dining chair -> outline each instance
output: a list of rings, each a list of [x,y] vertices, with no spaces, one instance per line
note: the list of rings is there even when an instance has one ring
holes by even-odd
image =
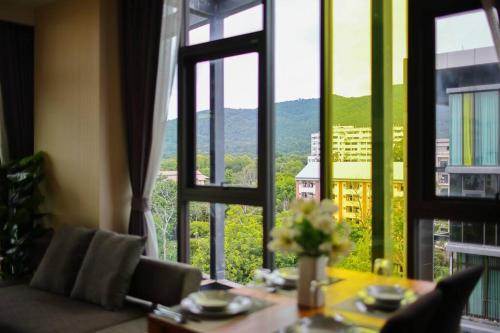
[[[462,314],[470,295],[481,277],[484,268],[481,266],[473,266],[475,267],[468,268],[456,273],[442,280],[437,284],[436,289],[441,291],[443,294],[443,300],[438,312],[433,320],[433,332],[454,333],[460,332],[460,322]]]
[[[443,294],[440,290],[436,289],[420,297],[413,303],[403,308],[394,314],[385,324],[379,333],[427,333],[431,331],[432,320],[436,312],[442,303],[443,298]]]

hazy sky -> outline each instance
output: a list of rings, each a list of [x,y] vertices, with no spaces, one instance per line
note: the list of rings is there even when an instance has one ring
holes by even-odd
[[[304,6],[304,0],[276,0],[275,65],[276,80],[275,85],[275,97],[276,101],[294,100],[300,98],[319,98],[319,28],[319,0],[308,0],[308,6]],[[257,108],[257,101],[258,77],[257,73],[258,63],[257,54],[229,58],[224,61],[224,77],[225,87],[224,92],[225,106],[235,108]],[[262,29],[262,6],[258,6],[228,18],[224,22],[224,36],[227,37]],[[208,63],[198,64],[197,73],[198,81],[197,110],[204,110],[208,108],[209,102],[208,86],[209,74],[209,68]],[[191,32],[190,37],[191,44],[208,41],[208,27],[203,27]]]
[[[441,53],[469,49],[493,46],[491,34],[485,14],[483,10],[476,11],[458,15],[452,15],[440,18],[436,22],[436,52]]]
[[[276,0],[275,83],[275,100],[278,102],[303,98],[319,98],[320,93],[319,80],[320,25],[319,0]],[[370,52],[371,44],[370,17],[370,0],[334,0],[334,93],[343,96],[359,96],[371,94]],[[470,14],[445,17],[436,21],[437,45],[436,51],[440,53],[488,46],[492,45],[488,24],[482,10]],[[257,71],[258,61],[256,53],[224,59],[224,93],[225,107],[236,108],[257,108]],[[407,55],[406,32],[406,0],[393,0],[393,78],[395,85],[403,82],[403,60]],[[259,6],[225,19],[225,37],[262,29],[262,7]],[[209,63],[200,63],[197,68],[198,85],[197,90],[197,111],[209,109]],[[192,44],[207,41],[209,32],[207,25],[190,32],[190,40]],[[171,114],[169,118],[174,118],[177,114]]]

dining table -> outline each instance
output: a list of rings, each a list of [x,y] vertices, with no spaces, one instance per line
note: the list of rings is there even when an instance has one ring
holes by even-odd
[[[153,313],[148,316],[148,333],[253,333],[284,332],[284,328],[292,325],[302,318],[321,315],[339,318],[351,324],[369,328],[374,332],[378,331],[393,313],[377,311],[370,311],[361,307],[357,306],[358,293],[371,285],[379,285],[398,286],[410,289],[419,295],[429,292],[435,288],[435,284],[429,281],[417,280],[400,277],[378,275],[368,272],[362,272],[336,268],[328,268],[328,275],[334,282],[323,288],[325,302],[323,306],[318,308],[305,308],[298,306],[295,294],[291,292],[268,292],[261,288],[242,287],[229,289],[233,293],[249,297],[262,305],[258,310],[224,319],[189,320],[182,324]]]

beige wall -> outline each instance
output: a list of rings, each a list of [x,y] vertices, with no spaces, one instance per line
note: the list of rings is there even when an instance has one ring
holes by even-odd
[[[101,115],[100,122],[101,148],[100,152],[101,160],[101,195],[100,228],[109,229],[121,232],[127,232],[130,211],[131,191],[128,170],[128,163],[126,154],[124,126],[122,117],[120,87],[120,80],[118,33],[117,0],[101,0],[101,40],[100,44],[101,56],[100,72],[101,94]]]
[[[47,179],[45,183],[46,208],[51,214],[51,219],[55,224],[66,223],[124,231],[128,214],[127,203],[130,198],[120,113],[118,75],[116,13],[114,9],[115,0],[61,0],[36,9],[35,15],[35,149],[48,152]]]
[[[0,0],[0,20],[15,22],[24,24],[33,25],[34,21],[34,11],[31,7],[21,6],[14,5],[10,3],[2,3]]]

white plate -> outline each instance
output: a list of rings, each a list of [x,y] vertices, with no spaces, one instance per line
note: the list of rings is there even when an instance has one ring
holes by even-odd
[[[294,288],[297,286],[298,276],[298,272],[297,268],[293,267],[286,268],[281,268],[274,271],[270,274],[269,279],[271,285],[280,287],[289,288]]]
[[[391,302],[398,303],[402,301],[405,295],[406,289],[398,286],[376,285],[371,285],[373,286],[368,286],[366,290],[368,295],[374,298],[379,302]]]
[[[191,294],[181,302],[181,308],[186,311],[199,316],[216,318],[234,316],[248,311],[252,305],[252,301],[249,297],[237,295],[224,291],[202,291]],[[221,306],[225,303],[225,306]]]
[[[298,269],[295,267],[288,267],[286,268],[281,268],[276,270],[278,275],[284,279],[287,283],[294,283],[296,284],[299,278]]]
[[[360,291],[358,295],[363,304],[370,308],[374,308],[388,311],[392,311],[396,310],[402,306],[412,303],[416,300],[417,296],[413,290],[404,288],[397,286],[391,286],[373,285],[375,286],[370,286]]]

